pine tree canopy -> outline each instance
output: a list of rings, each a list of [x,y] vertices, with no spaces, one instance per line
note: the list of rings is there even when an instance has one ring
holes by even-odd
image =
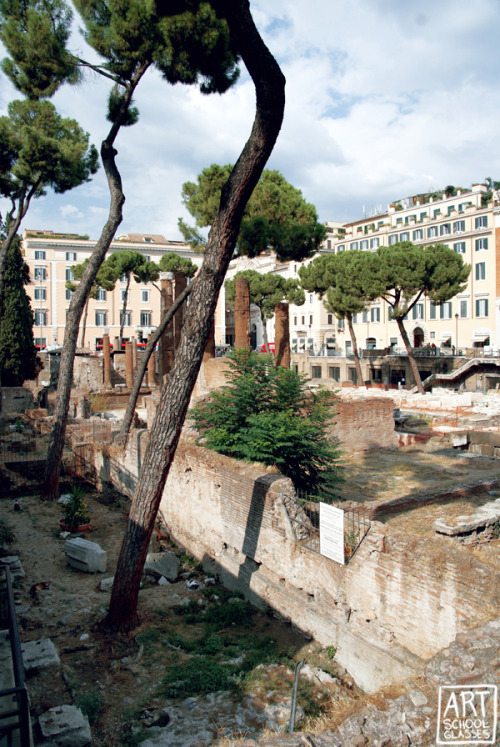
[[[279,260],[302,260],[312,256],[318,249],[326,234],[325,226],[318,222],[316,210],[313,205],[307,202],[300,191],[287,182],[279,171],[264,170],[262,175],[247,205],[238,239],[238,253],[251,257],[257,256],[264,251],[274,250]],[[186,182],[182,189],[183,202],[199,227],[210,227],[219,205],[222,187],[232,170],[232,165],[221,166],[214,164],[198,174],[197,182]],[[196,231],[191,229],[196,236]]]

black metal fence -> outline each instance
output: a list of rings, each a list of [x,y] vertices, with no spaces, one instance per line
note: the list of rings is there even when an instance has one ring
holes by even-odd
[[[20,642],[9,568],[4,566],[0,571],[0,633],[2,637],[2,645],[5,649],[2,656],[3,663],[2,682],[3,687],[0,691],[0,744],[10,747],[16,745],[23,747],[29,747],[31,743],[30,738],[31,729],[27,688],[25,682]]]
[[[297,490],[297,498],[295,502],[288,500],[284,501],[288,516],[291,523],[295,538],[301,545],[315,552],[320,553],[320,501],[332,505],[336,503],[336,507],[342,509],[344,516],[344,556],[346,565],[354,555],[370,527],[367,511],[363,505],[343,507],[341,503],[337,502],[329,495],[313,496]]]

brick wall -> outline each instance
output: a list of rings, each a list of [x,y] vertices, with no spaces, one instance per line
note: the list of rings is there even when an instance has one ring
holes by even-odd
[[[366,450],[374,448],[398,448],[398,437],[396,433],[393,415],[394,405],[392,399],[381,397],[364,399],[348,400],[337,399],[335,406],[337,412],[335,425],[330,432],[341,440],[343,449],[348,452]]]
[[[495,617],[499,601],[500,573],[445,538],[420,540],[375,522],[348,566],[340,565],[303,547],[295,538],[282,499],[293,499],[293,487],[289,480],[269,470],[237,462],[181,440],[162,497],[160,515],[174,538],[228,586],[240,589],[253,603],[272,607],[324,645],[335,645],[339,662],[349,670],[361,687],[370,692],[411,675],[423,660],[449,645],[458,633]],[[104,451],[94,447],[96,471],[102,480],[111,482],[128,495],[133,495],[137,466],[142,461],[148,433],[136,432],[125,454],[113,446]]]

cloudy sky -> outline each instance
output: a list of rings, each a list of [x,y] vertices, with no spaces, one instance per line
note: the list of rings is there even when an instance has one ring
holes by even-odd
[[[250,0],[257,27],[280,64],[287,79],[287,100],[284,126],[267,167],[278,170],[316,206],[320,220],[354,221],[375,210],[385,210],[391,200],[453,184],[466,187],[489,176],[500,181],[500,53],[497,48],[500,29],[500,2],[494,0],[362,0]],[[169,86],[153,73],[141,83],[135,102],[141,112],[139,124],[121,133],[117,144],[126,200],[120,232],[160,233],[171,239],[180,239],[176,219],[188,216],[180,200],[181,185],[212,163],[234,163],[249,133],[254,113],[254,88],[244,70],[237,86],[223,96],[202,96],[194,88]],[[108,192],[102,169],[92,182],[64,195],[49,195],[34,202],[23,227],[85,233],[97,239],[109,207]],[[97,145],[107,133],[105,114],[108,86],[92,77],[76,89],[63,88],[53,100],[62,115],[77,118]],[[5,113],[8,102],[17,96],[4,76],[0,82],[0,112]],[[72,42],[83,52],[85,43],[76,39]]]

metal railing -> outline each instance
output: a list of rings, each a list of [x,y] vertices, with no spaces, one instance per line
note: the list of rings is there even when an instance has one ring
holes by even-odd
[[[11,686],[5,688],[0,691],[0,744],[9,747],[16,745],[23,747],[30,747],[31,741],[30,735],[31,731],[28,696],[25,680],[20,641],[9,569],[5,567],[0,569],[0,620],[1,630],[7,634],[10,651],[11,669],[11,677],[4,671],[4,680],[11,679]]]
[[[320,537],[319,532],[320,518],[319,501],[331,504],[335,501],[328,495],[316,496],[312,497],[301,491],[297,491],[296,504],[292,506],[290,500],[284,501],[285,508],[292,526],[295,538],[301,545],[314,552],[320,554]],[[344,514],[344,555],[346,564],[351,560],[370,527],[370,522],[367,511],[363,505],[345,507],[338,505]]]

